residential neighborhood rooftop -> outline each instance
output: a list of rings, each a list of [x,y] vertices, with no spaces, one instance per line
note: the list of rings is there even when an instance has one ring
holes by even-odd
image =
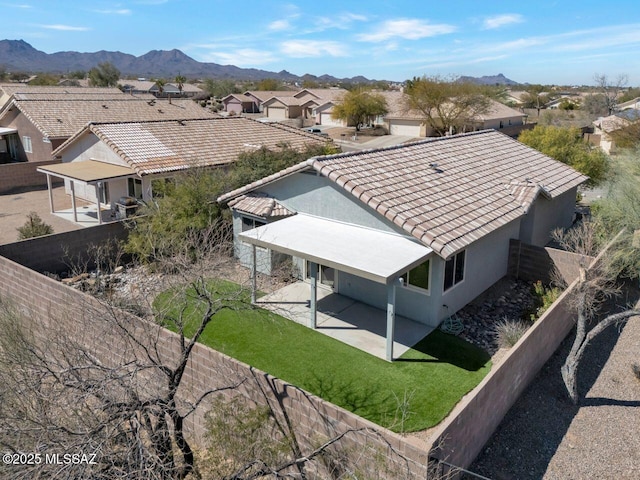
[[[15,107],[21,111],[38,129],[46,138],[68,138],[90,122],[118,122],[135,120],[144,121],[174,119],[212,118],[218,116],[190,100],[158,100],[150,96],[139,97],[122,94],[118,97],[87,99],[27,99],[23,100],[15,98],[5,108],[0,117],[0,121],[11,114],[11,110]]]
[[[494,130],[486,130],[447,137],[431,138],[419,142],[381,149],[313,158],[222,196],[217,201],[226,202],[286,176],[305,170],[315,170],[357,199],[373,209],[445,258],[449,257],[485,235],[524,215],[532,202],[540,193],[552,199],[587,181],[587,177],[567,166]]]
[[[106,144],[125,161],[139,175],[176,171],[198,166],[214,166],[227,164],[237,160],[239,154],[261,148],[278,149],[285,144],[295,149],[302,149],[309,145],[322,145],[327,143],[327,139],[284,125],[263,123],[243,117],[195,118],[133,122],[92,122],[69,139],[52,153],[59,157],[65,149],[83,135],[93,134]]]

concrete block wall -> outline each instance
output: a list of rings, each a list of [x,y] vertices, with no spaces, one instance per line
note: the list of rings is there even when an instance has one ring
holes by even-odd
[[[47,181],[45,175],[36,171],[38,167],[59,163],[59,160],[36,162],[27,162],[0,164],[0,194],[9,193],[14,190],[27,187],[39,187],[43,188],[47,186]],[[51,177],[53,185],[63,185],[63,180]]]
[[[398,479],[425,478],[429,451],[428,444],[418,444],[282,381],[198,343],[193,350],[180,389],[182,399],[193,402],[207,391],[244,381],[239,387],[222,393],[227,396],[243,395],[253,403],[263,404],[267,401],[276,406],[280,403],[284,409],[275,412],[285,412],[293,423],[300,443],[308,446],[351,429],[358,430],[346,435],[339,445],[340,450],[368,448],[376,451],[378,458],[384,458],[386,463],[382,467],[364,456],[361,468],[380,478]],[[117,335],[112,318],[107,323],[100,319],[111,316],[113,312],[94,298],[0,255],[0,276],[8,281],[0,282],[0,298],[10,300],[47,331],[47,326],[62,328],[67,336],[88,348],[103,362],[114,365],[123,363],[143,353]],[[180,340],[176,334],[119,311],[117,317],[127,319],[121,324],[130,331],[139,333],[136,338],[145,338],[156,345],[159,357],[164,364],[175,363],[180,353]],[[203,439],[207,402],[185,421],[191,438],[197,441]],[[150,377],[146,384],[155,385]],[[387,473],[380,474],[380,468]]]
[[[24,240],[0,246],[0,255],[33,270],[40,272],[58,273],[69,270],[69,264],[83,264],[87,259],[87,250],[90,245],[100,245],[110,240],[118,241],[127,239],[127,231],[120,221],[86,228],[81,230],[43,236]]]
[[[547,285],[553,281],[553,269],[556,268],[566,283],[570,284],[577,278],[579,266],[587,266],[593,261],[592,257],[584,256],[574,253],[548,247],[539,247],[527,244],[512,238],[510,242],[509,255],[508,274],[514,277],[533,282],[540,280]]]

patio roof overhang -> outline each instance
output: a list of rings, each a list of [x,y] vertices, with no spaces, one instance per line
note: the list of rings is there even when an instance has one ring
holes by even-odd
[[[404,236],[302,214],[293,216],[239,234],[241,241],[298,257],[383,284],[389,284],[403,273],[421,264],[433,253],[432,249]]]
[[[94,184],[100,181],[104,181],[124,177],[137,176],[137,173],[130,167],[111,164],[95,160],[85,160],[87,161],[70,162],[44,166],[37,169],[37,171],[49,175],[70,180],[84,182],[88,184]]]
[[[0,136],[12,134],[14,134],[18,132],[18,130],[13,128],[0,127]]]

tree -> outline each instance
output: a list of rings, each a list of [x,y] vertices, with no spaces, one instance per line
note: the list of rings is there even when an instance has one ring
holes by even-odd
[[[640,147],[640,119],[634,121],[627,125],[617,130],[610,132],[609,135],[613,141],[617,149],[634,149]]]
[[[585,96],[581,108],[590,114],[596,116],[604,116],[608,115],[609,110],[607,97],[603,94],[598,93]]]
[[[220,99],[225,97],[230,94],[235,93],[239,93],[239,89],[236,87],[235,83],[231,80],[226,80],[206,79],[204,83],[202,88],[212,97]]]
[[[8,74],[6,68],[3,64],[0,64],[0,82],[3,82],[7,80]]]
[[[276,79],[270,78],[260,80],[256,86],[256,90],[265,91],[274,91],[281,90],[282,86],[281,82]]]
[[[417,111],[423,118],[427,125],[441,137],[453,131],[462,130],[465,126],[470,124],[479,116],[489,111],[491,104],[490,98],[486,95],[487,89],[471,83],[461,83],[437,76],[431,77],[414,78],[407,81],[405,103],[405,109]]]
[[[23,226],[18,228],[18,240],[22,240],[35,237],[52,234],[54,231],[52,227],[44,222],[36,212],[30,212],[27,216],[27,220]]]
[[[120,72],[111,62],[104,62],[97,65],[97,66],[89,70],[88,75],[89,81],[89,85],[99,87],[117,87],[120,76]]]
[[[186,77],[179,74],[175,77],[175,81],[179,90],[181,97],[183,91],[184,83],[186,83]]]
[[[605,97],[608,115],[612,115],[616,110],[619,95],[625,87],[628,81],[627,75],[623,74],[618,75],[615,79],[611,79],[605,74],[596,74],[594,76],[595,85]]]
[[[166,83],[167,82],[163,79],[159,78],[155,80],[155,85],[157,86],[158,90],[158,94],[162,95],[164,91],[164,87]]]
[[[237,160],[225,170],[192,168],[162,186],[161,195],[141,209],[142,215],[130,223],[131,231],[126,242],[126,250],[141,260],[153,263],[156,259],[170,256],[172,252],[182,250],[185,238],[205,229],[223,217],[223,211],[216,201],[217,197],[226,192],[252,182],[317,155],[335,153],[333,147],[311,146],[301,152],[284,145],[279,149],[271,150],[264,148],[249,152],[242,153]],[[158,193],[159,184],[155,184],[153,193]],[[229,230],[228,225],[222,228]]]
[[[338,102],[333,108],[332,118],[345,120],[348,125],[354,125],[358,132],[363,124],[369,123],[378,116],[386,114],[388,109],[384,96],[362,89],[358,89],[347,92]]]
[[[549,100],[549,96],[542,93],[546,90],[545,86],[537,84],[538,85],[531,85],[526,89],[526,93],[522,96],[523,108],[536,108],[538,117],[540,114],[540,110]]]
[[[45,86],[54,86],[59,84],[60,77],[55,75],[46,73],[37,74],[36,78],[30,81],[28,85]]]
[[[531,130],[525,130],[519,135],[518,140],[523,143],[547,155],[572,167],[590,177],[588,184],[592,186],[600,183],[605,179],[608,169],[608,157],[599,149],[591,146],[583,140],[581,132],[577,127],[568,128],[539,125]]]
[[[78,70],[70,72],[67,76],[68,78],[73,79],[81,80],[87,78],[87,72],[83,70]]]

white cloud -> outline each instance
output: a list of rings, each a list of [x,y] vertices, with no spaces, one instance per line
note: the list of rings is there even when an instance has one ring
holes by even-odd
[[[284,19],[285,20],[277,20],[272,22],[268,25],[268,29],[272,31],[281,31],[286,30],[291,28],[290,22],[288,20]]]
[[[410,40],[418,40],[418,39],[452,33],[456,31],[457,27],[447,24],[432,24],[426,21],[415,19],[398,19],[387,21],[380,25],[379,29],[371,33],[358,35],[357,39],[361,41],[380,42],[393,38],[402,38]]]
[[[41,27],[47,29],[55,30],[60,31],[87,31],[92,30],[88,27],[80,27],[58,24],[52,24],[50,25],[38,25]]]
[[[347,29],[355,22],[363,22],[368,20],[367,16],[346,12],[333,17],[318,17],[313,21],[314,27],[310,32],[318,32],[333,28],[342,29]]]
[[[328,56],[337,57],[343,57],[347,56],[347,54],[342,43],[331,41],[297,40],[280,43],[280,48],[282,53],[290,57],[299,58]]]
[[[1,5],[5,7],[14,8],[26,9],[30,9],[34,7],[32,5],[24,4],[3,3],[2,3]]]
[[[521,23],[525,20],[521,14],[504,14],[486,18],[483,22],[483,29],[496,29],[506,25]]]
[[[129,15],[133,12],[129,9],[119,9],[115,10],[95,10],[93,11],[100,14],[111,15]]]
[[[225,65],[234,65],[240,67],[252,67],[258,65],[267,64],[272,62],[276,59],[271,52],[251,49],[236,49],[238,50],[224,52],[220,51],[217,52],[213,51],[205,55],[205,61],[213,62]]]

